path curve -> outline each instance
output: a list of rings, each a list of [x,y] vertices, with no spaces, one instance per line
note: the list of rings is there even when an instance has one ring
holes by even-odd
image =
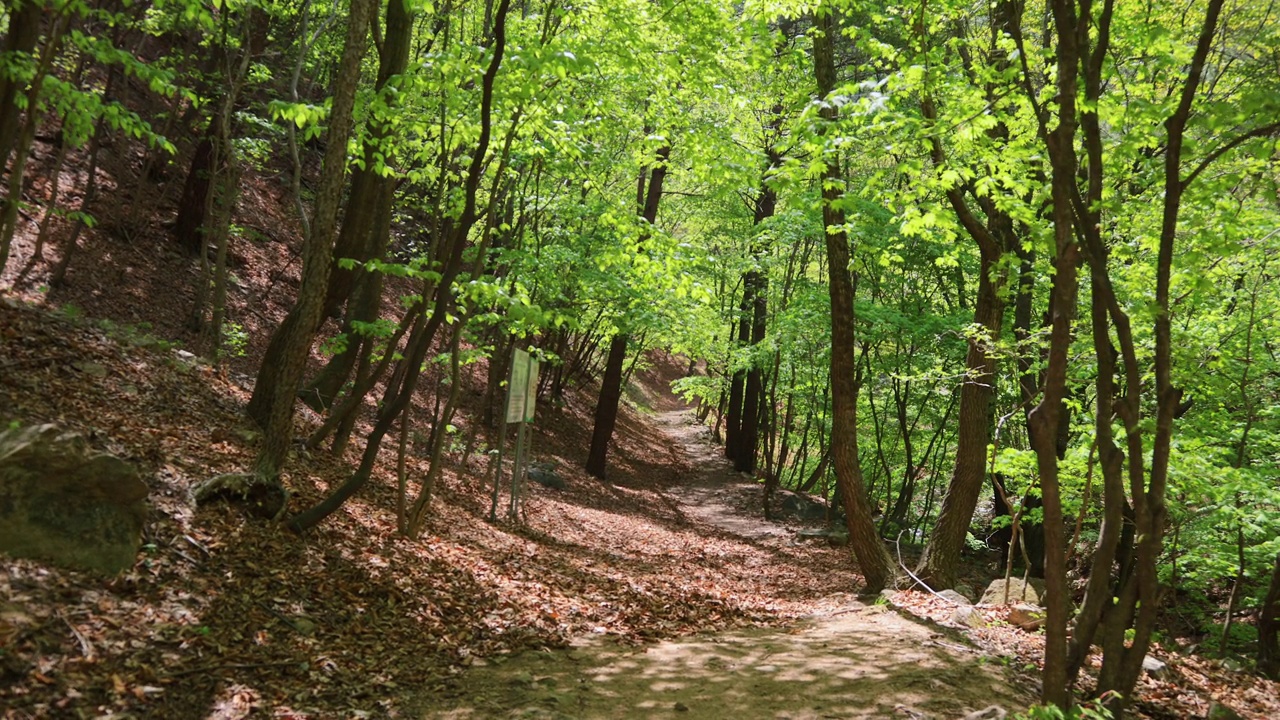
[[[1010,681],[1006,669],[985,661],[980,651],[919,622],[901,616],[882,604],[868,605],[842,595],[823,613],[786,627],[745,629],[686,637],[637,648],[617,645],[597,636],[581,638],[569,649],[527,652],[513,657],[480,660],[451,687],[418,702],[416,716],[430,719],[529,718],[603,720],[664,717],[716,720],[859,718],[957,719],[993,706],[1010,710],[1029,706],[1035,699]],[[759,489],[733,470],[687,410],[650,415],[654,430],[668,435],[674,449],[687,457],[691,472],[667,494],[688,518],[712,534],[728,534],[751,543],[790,542],[791,530],[762,519],[758,508],[744,508]],[[982,717],[1002,717],[1003,710]]]

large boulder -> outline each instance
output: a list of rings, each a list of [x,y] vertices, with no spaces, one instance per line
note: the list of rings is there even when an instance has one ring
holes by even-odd
[[[112,455],[92,451],[82,437],[61,431],[51,424],[0,431],[0,550],[13,556],[41,559],[69,567],[115,573],[133,566],[147,512],[147,488],[131,465]]]
[[[779,506],[783,514],[792,516],[802,521],[822,521],[827,520],[829,515],[833,524],[841,525],[845,522],[843,512],[838,509],[830,509],[825,501],[812,495],[781,490]]]
[[[979,602],[980,605],[996,605],[1024,603],[1031,605],[1040,605],[1040,598],[1034,587],[1019,578],[1010,578],[1009,580],[999,579],[992,582],[983,594]],[[1006,582],[1008,590],[1006,600]]]
[[[567,488],[567,483],[563,477],[556,472],[557,464],[550,462],[535,462],[530,464],[526,474],[529,479],[541,485],[558,490],[563,490]]]

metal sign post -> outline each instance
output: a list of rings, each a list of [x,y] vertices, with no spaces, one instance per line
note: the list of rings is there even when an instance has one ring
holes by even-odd
[[[513,422],[518,424],[515,459],[510,486],[510,501],[507,514],[509,519],[518,520],[521,509],[521,499],[531,434],[528,424],[534,420],[538,382],[539,362],[526,351],[514,348],[511,362],[505,407],[497,453],[497,460],[490,515],[490,520],[496,520],[496,513],[503,477],[502,466],[508,425]]]

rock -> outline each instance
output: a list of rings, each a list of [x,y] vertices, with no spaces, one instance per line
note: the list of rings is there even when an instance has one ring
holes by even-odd
[[[114,573],[130,568],[134,562],[148,510],[145,501],[148,489],[132,466],[115,456],[92,451],[81,436],[63,432],[51,424],[8,430],[0,434],[0,550],[15,556],[42,559],[64,566]]]
[[[979,605],[997,605],[1023,603],[1034,605],[1040,605],[1040,597],[1031,585],[1018,578],[1011,578],[1007,581],[1008,587],[1007,601],[1005,593],[1006,581],[1002,579],[997,579],[990,584],[980,599]]]
[[[846,546],[849,542],[848,530],[842,527],[834,528],[810,529],[800,530],[797,534],[797,540],[825,539],[829,544],[839,546]]]
[[[676,702],[673,707],[674,710],[678,712],[688,712],[689,710],[688,706],[681,702]]]
[[[1144,672],[1154,678],[1158,679],[1167,673],[1167,664],[1153,656],[1147,655],[1142,662],[1142,668]]]
[[[531,480],[543,486],[559,490],[563,490],[567,488],[567,484],[563,477],[542,464],[531,464],[527,472],[527,477]]]
[[[1004,720],[1008,715],[1007,711],[997,706],[990,706],[981,710],[973,712],[963,716],[963,720]]]
[[[1211,703],[1206,716],[1206,720],[1243,720],[1242,716],[1237,712],[1231,708],[1215,701]]]
[[[938,596],[946,599],[960,606],[968,606],[973,604],[971,600],[955,590],[951,589],[946,589],[937,593]]]
[[[189,362],[194,362],[196,359],[196,355],[186,350],[179,349],[175,351],[175,353],[179,359]]]
[[[1027,604],[1017,604],[1010,609],[1008,620],[1009,624],[1029,632],[1037,630],[1042,627],[1045,621],[1045,610],[1038,606]]]
[[[780,507],[783,513],[805,521],[820,521],[826,519],[828,511],[827,504],[819,499],[804,493],[796,493],[784,491],[778,491],[781,496]]]
[[[979,628],[986,625],[986,621],[974,607],[966,605],[956,608],[950,619],[953,624],[975,628]]]
[[[973,600],[977,595],[971,586],[963,584],[957,584],[954,589],[958,593],[968,599],[971,604]]]

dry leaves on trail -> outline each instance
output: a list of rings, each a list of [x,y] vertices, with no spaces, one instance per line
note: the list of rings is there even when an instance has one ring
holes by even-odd
[[[395,479],[387,472],[306,539],[249,520],[235,507],[220,505],[194,510],[189,487],[214,474],[244,470],[254,459],[256,436],[239,414],[247,393],[241,385],[135,330],[42,311],[2,299],[0,313],[0,407],[21,423],[55,422],[137,465],[148,479],[154,510],[136,567],[116,579],[60,570],[20,559],[0,564],[0,704],[7,717],[89,715],[338,717],[393,714],[402,695],[447,685],[475,658],[564,644],[573,636],[598,633],[629,643],[751,624],[775,623],[810,612],[818,598],[853,585],[847,558],[835,549],[754,544],[701,528],[685,517],[665,492],[693,470],[643,418],[627,411],[621,419],[609,483],[593,481],[576,469],[582,459],[585,397],[570,397],[570,408],[549,414],[534,448],[541,459],[558,459],[571,488],[564,492],[532,487],[525,525],[487,524],[484,467],[449,461],[425,536],[414,542],[395,535]],[[287,470],[296,508],[314,502],[350,472],[343,460],[322,453],[294,457]],[[415,456],[410,463],[419,478],[426,462]]]
[[[1228,670],[1220,661],[1174,653],[1157,643],[1152,646],[1148,654],[1168,664],[1168,674],[1159,680],[1145,674],[1139,680],[1134,710],[1139,717],[1158,719],[1204,717],[1213,701],[1227,705],[1244,717],[1268,720],[1280,717],[1280,684],[1244,672]],[[981,627],[964,629],[964,634],[991,655],[1028,672],[1038,672],[1043,665],[1044,649],[1044,631],[1026,632],[1006,623],[1010,606],[989,606],[975,609],[987,623]],[[901,610],[936,623],[956,627],[951,621],[956,604],[925,591],[907,590],[886,593],[888,600]],[[1087,676],[1096,671],[1101,658],[1095,654],[1083,672]],[[1084,680],[1086,686],[1094,681],[1091,675]]]

